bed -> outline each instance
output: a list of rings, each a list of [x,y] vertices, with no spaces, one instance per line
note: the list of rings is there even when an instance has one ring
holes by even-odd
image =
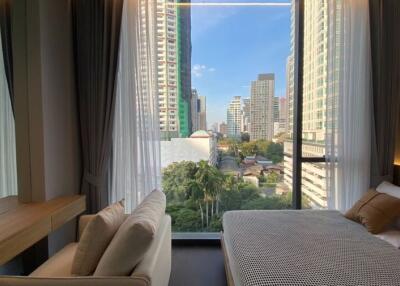
[[[368,233],[363,226],[346,219],[338,211],[296,210],[277,211],[232,211],[224,213],[222,242],[225,258],[225,264],[229,286],[296,285],[400,285],[400,251],[388,243]]]

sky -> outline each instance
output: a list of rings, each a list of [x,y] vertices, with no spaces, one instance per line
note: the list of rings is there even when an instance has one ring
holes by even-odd
[[[191,11],[192,18],[192,87],[198,90],[199,95],[205,95],[207,102],[207,119],[208,129],[216,122],[226,121],[226,109],[233,96],[250,97],[250,82],[256,79],[259,73],[275,73],[275,96],[285,96],[286,91],[286,60],[290,52],[290,6],[278,7],[265,6],[249,7],[214,7],[194,6]],[[211,2],[196,0],[192,2]],[[289,2],[283,0],[273,2]],[[237,2],[237,0],[233,0],[228,2]]]

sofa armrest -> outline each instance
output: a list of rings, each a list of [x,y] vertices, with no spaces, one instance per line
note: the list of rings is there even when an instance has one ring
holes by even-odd
[[[95,277],[91,276],[79,277],[57,277],[53,278],[47,277],[46,278],[42,277],[16,276],[0,276],[0,285],[5,286],[112,286],[116,285],[121,286],[148,286],[148,283],[146,279],[138,277]]]
[[[171,270],[171,222],[170,216],[166,215],[161,220],[159,228],[156,233],[153,241],[149,249],[146,253],[142,261],[137,265],[132,274],[131,277],[136,278],[143,278],[148,280],[148,285],[155,286],[167,286],[169,281]]]
[[[78,241],[79,241],[82,235],[84,230],[88,224],[95,216],[96,215],[81,215],[79,219],[78,236]]]

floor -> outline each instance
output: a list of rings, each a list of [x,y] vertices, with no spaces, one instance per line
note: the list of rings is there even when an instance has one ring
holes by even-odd
[[[169,286],[227,286],[224,265],[224,259],[222,251],[219,246],[173,246],[172,251],[172,265],[171,276]]]

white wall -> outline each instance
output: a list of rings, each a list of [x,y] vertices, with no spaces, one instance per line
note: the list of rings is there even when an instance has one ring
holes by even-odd
[[[211,152],[210,138],[172,138],[171,141],[161,141],[161,167],[164,168],[170,164],[176,162],[184,161],[188,161],[199,162],[200,160],[204,160],[209,161]]]
[[[13,16],[13,35],[15,71],[16,99],[16,111],[17,115],[16,126],[19,193],[23,193],[23,201],[42,201],[65,195],[77,194],[80,188],[81,170],[80,138],[78,121],[77,98],[75,91],[70,0],[15,0]],[[75,238],[76,221],[71,221],[49,236],[49,251],[50,255]]]

